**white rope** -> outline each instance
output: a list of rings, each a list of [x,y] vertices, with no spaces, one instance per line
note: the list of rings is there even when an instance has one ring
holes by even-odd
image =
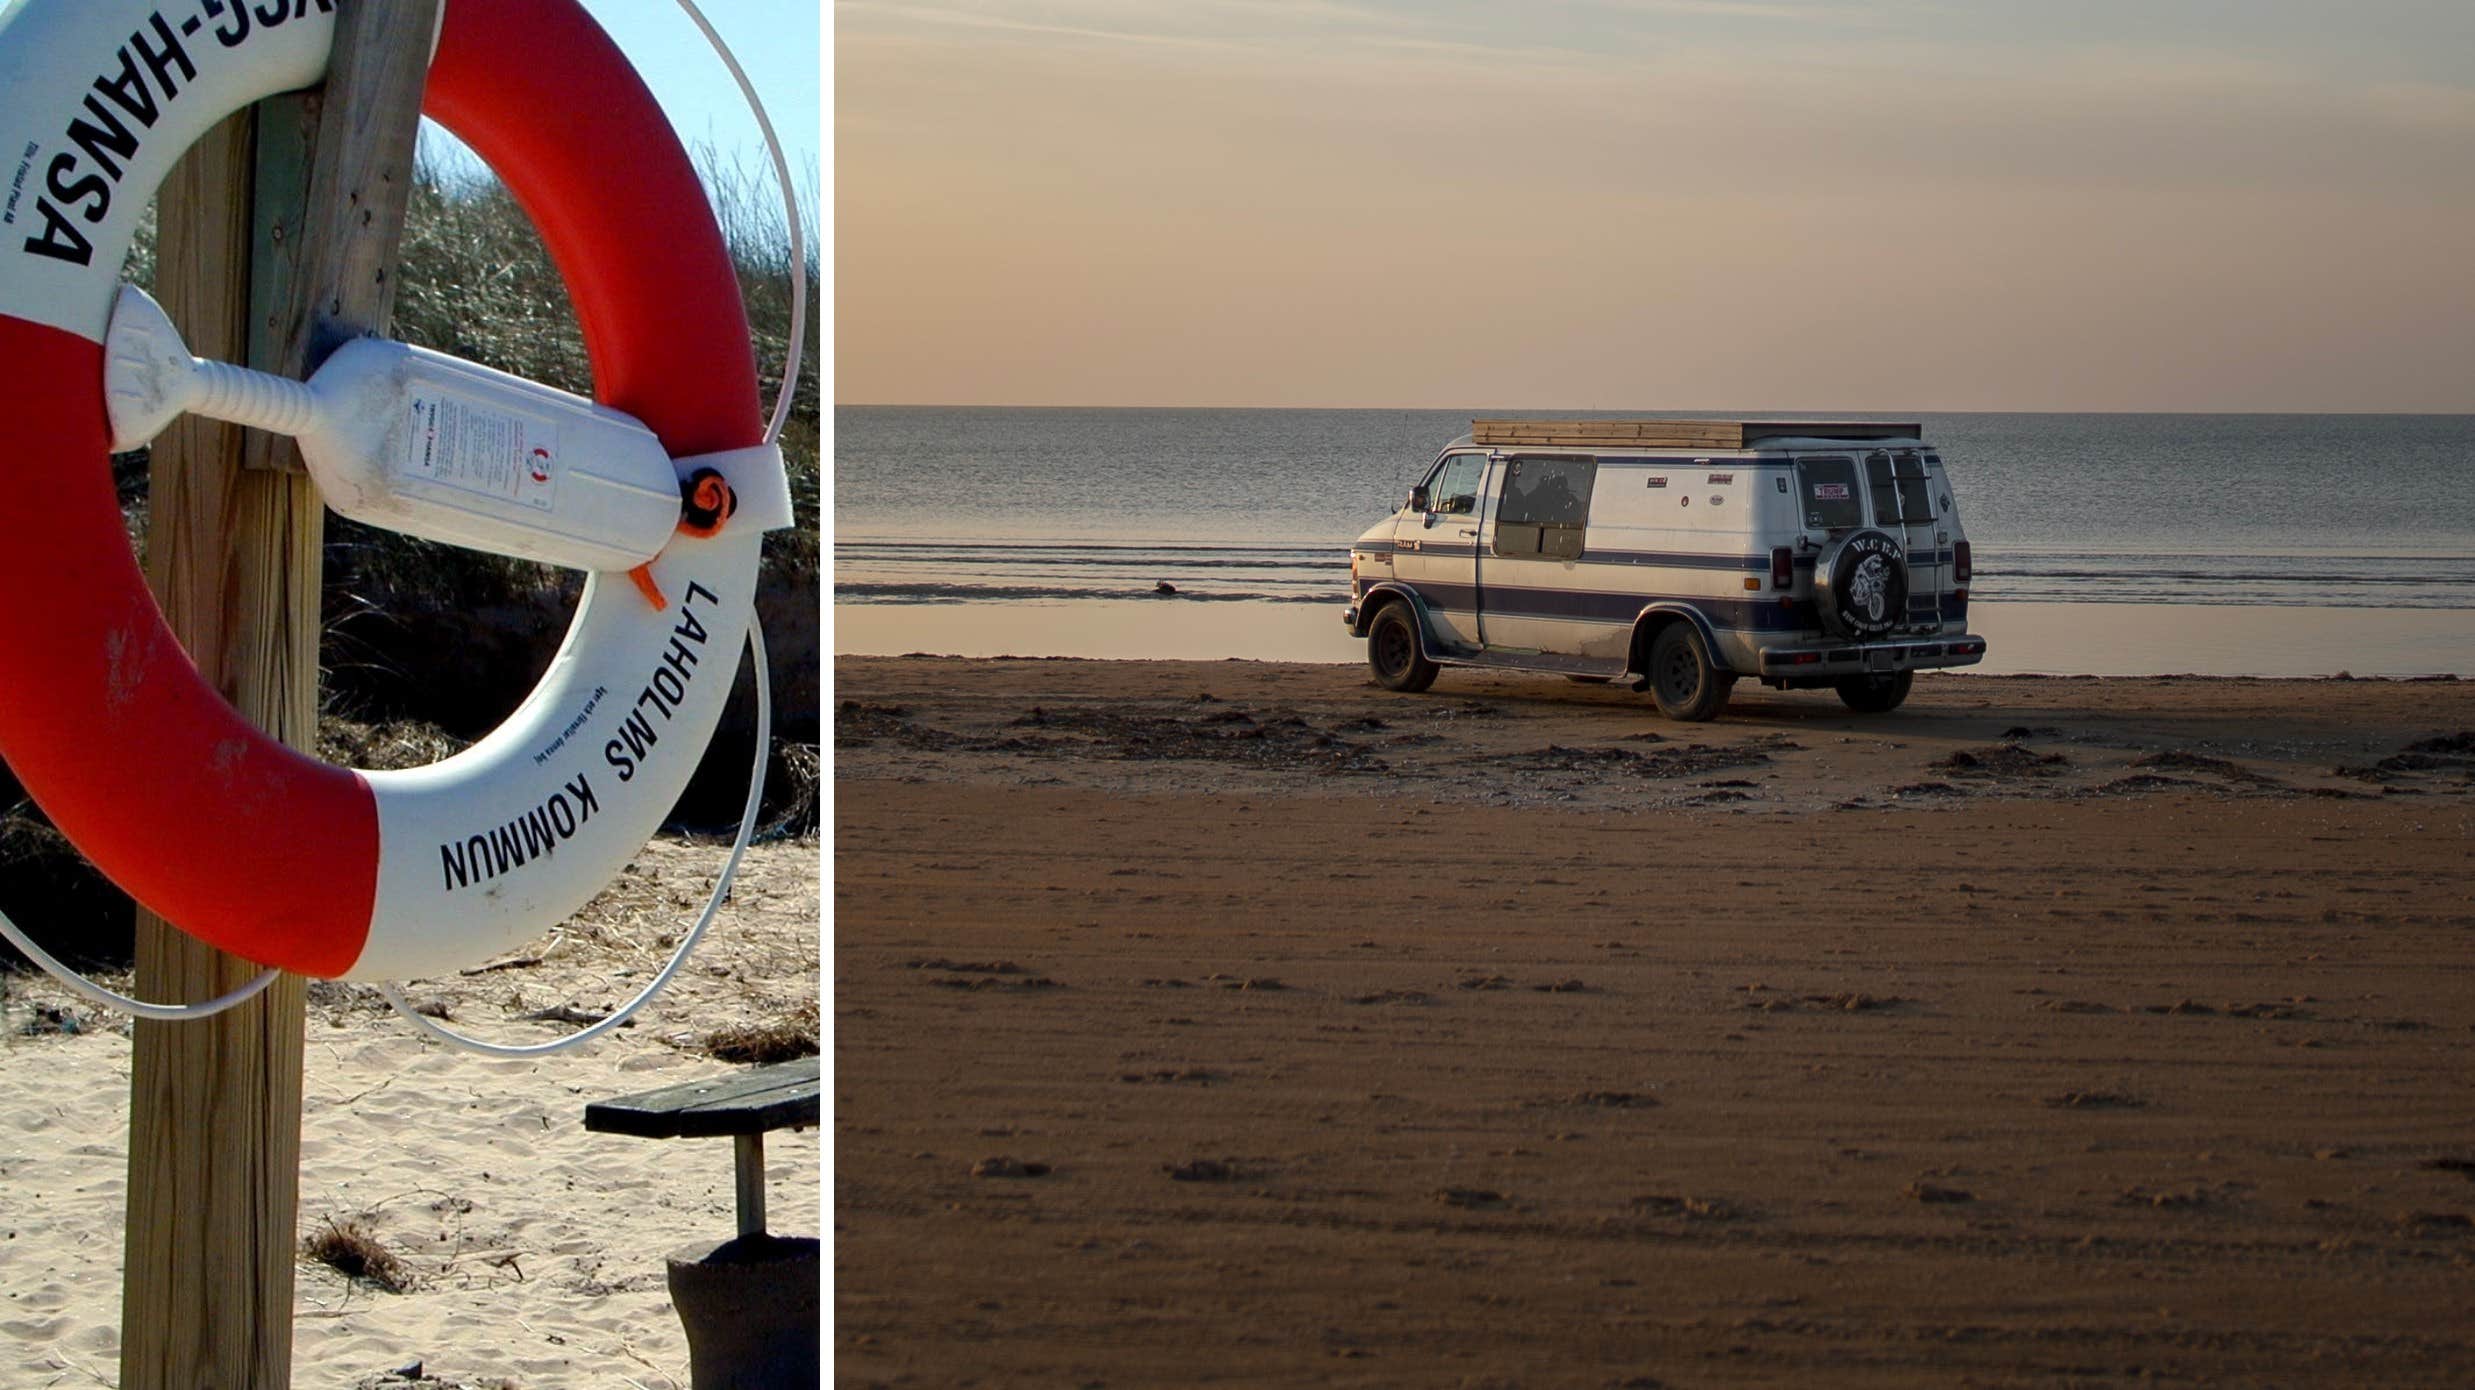
[[[681,969],[724,903],[758,819],[770,746],[771,712],[768,665],[758,625],[751,621],[747,639],[755,673],[757,701],[756,747],[749,792],[734,843],[705,907],[660,972],[630,1002],[608,1016],[567,1036],[537,1044],[498,1044],[453,1031],[417,1011],[395,983],[382,983],[377,988],[397,1013],[434,1038],[470,1051],[497,1057],[525,1057],[545,1055],[573,1047],[618,1028],[655,998]]]
[[[41,968],[73,992],[88,1001],[144,1019],[179,1022],[207,1018],[249,1000],[271,984],[279,972],[271,967],[237,989],[210,1000],[189,1004],[154,1003],[113,991],[71,968],[45,950],[11,920],[0,913],[0,933]]]
[[[497,1044],[459,1033],[414,1010],[397,985],[383,982],[379,991],[394,1010],[426,1034],[460,1048],[496,1057],[542,1056],[576,1046],[621,1027],[664,989],[681,969],[725,901],[742,858],[752,838],[760,807],[772,733],[769,672],[759,623],[752,619],[747,634],[755,672],[757,704],[756,746],[748,796],[733,847],[703,911],[661,971],[629,1003],[603,1019],[562,1038],[538,1044]],[[783,196],[790,240],[791,314],[785,369],[764,438],[769,443],[777,439],[794,403],[797,377],[804,350],[806,285],[804,233],[787,160],[765,108],[736,57],[692,0],[677,1],[710,43],[739,86],[762,133]]]

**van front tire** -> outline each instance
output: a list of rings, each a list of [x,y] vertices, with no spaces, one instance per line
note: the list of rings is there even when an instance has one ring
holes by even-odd
[[[1714,718],[1726,705],[1736,676],[1717,669],[1699,632],[1688,622],[1678,621],[1661,630],[1650,645],[1647,673],[1648,685],[1656,706],[1668,719],[1684,722],[1703,722]]]
[[[1835,683],[1835,688],[1843,703],[1853,711],[1860,713],[1883,713],[1896,708],[1904,702],[1910,693],[1914,678],[1913,672],[1904,671],[1889,675],[1862,675],[1839,678]]]
[[[1370,624],[1367,637],[1368,662],[1372,676],[1384,688],[1403,693],[1420,693],[1432,686],[1440,667],[1423,654],[1416,618],[1406,603],[1392,602],[1379,611]]]

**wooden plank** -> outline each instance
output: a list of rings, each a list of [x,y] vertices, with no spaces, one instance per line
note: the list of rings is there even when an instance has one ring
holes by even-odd
[[[1921,438],[1922,424],[1914,422],[1748,422],[1745,426],[1748,442],[1765,438],[1802,437],[1855,441],[1897,438]]]
[[[1472,421],[1473,443],[1494,446],[1554,446],[1599,445],[1612,447],[1742,449],[1764,438],[1807,437],[1856,441],[1920,436],[1921,426],[1915,423],[1873,422],[1720,421],[1644,419],[1640,420],[1531,420],[1481,419]]]
[[[290,311],[289,301],[297,292],[302,237],[323,92],[314,91],[280,94],[257,105],[257,147],[251,196],[252,248],[248,279],[249,301],[245,362],[268,371],[287,358],[284,326]],[[306,472],[296,450],[270,447],[283,441],[252,433],[243,437],[243,465],[299,473]]]
[[[297,215],[298,235],[277,236],[267,272],[277,293],[251,336],[274,350],[274,372],[305,378],[346,340],[384,332],[391,319],[396,264],[410,191],[420,108],[438,0],[348,0],[338,7],[335,45],[311,148],[307,204]],[[300,469],[295,442],[279,436],[252,433],[249,458],[253,467]]]
[[[1526,436],[1547,435],[1598,440],[1686,437],[1721,439],[1738,437],[1742,428],[1740,422],[1724,421],[1626,420],[1593,421],[1533,420],[1473,420],[1473,432]]]
[[[1732,421],[1552,421],[1474,420],[1472,432],[1474,442],[1487,445],[1542,446],[1597,445],[1630,448],[1661,447],[1728,449],[1741,447],[1742,425]]]
[[[289,1384],[304,986],[286,977],[249,1003],[201,1023],[137,1022],[133,1042],[121,1382],[132,1390]],[[304,557],[289,538],[298,525],[314,525],[319,503],[279,476],[244,473],[240,430],[185,416],[154,442],[147,552],[150,579],[168,620],[208,680],[254,722],[296,745],[313,737],[317,588],[313,546],[305,583],[284,572]],[[197,353],[233,359],[246,349],[246,266],[253,122],[247,112],[219,125],[178,164],[159,192],[159,296]],[[258,967],[215,951],[141,911],[136,956],[137,993],[154,1000],[207,998],[251,979]],[[307,647],[288,636],[303,615],[310,625]]]
[[[280,1390],[290,1384],[305,983],[287,975],[251,1002],[202,1023],[138,1023],[132,1057],[130,1149],[120,1384],[128,1390]],[[228,119],[181,162],[160,193],[159,295],[196,351],[299,377],[309,334],[252,331],[252,224],[305,226],[293,289],[299,320],[381,329],[392,286],[376,300],[349,268],[367,263],[367,249],[345,256],[346,272],[325,271],[314,220],[276,210],[253,215],[259,151],[276,167],[265,188],[304,182],[280,168],[313,138],[302,126],[329,125],[307,181],[310,206],[333,205],[408,168],[436,0],[347,0],[338,7],[334,60],[322,104],[297,102]],[[266,439],[189,417],[156,442],[147,566],[167,618],[211,684],[256,724],[297,747],[315,743],[323,506],[305,474],[246,465],[269,456]],[[136,984],[145,998],[201,998],[244,982],[257,970],[141,913]],[[400,196],[393,217],[372,217],[362,236],[400,234]]]
[[[821,1119],[820,1059],[808,1058],[588,1104],[583,1125],[589,1131],[658,1138],[754,1134],[781,1128],[814,1127]]]

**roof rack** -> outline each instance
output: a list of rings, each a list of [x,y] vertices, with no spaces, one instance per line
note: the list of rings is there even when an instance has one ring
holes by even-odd
[[[1634,419],[1543,420],[1479,419],[1472,421],[1473,442],[1478,445],[1547,446],[1593,445],[1629,447],[1744,449],[1766,439],[1793,438],[1857,441],[1921,437],[1921,423],[1812,422]]]

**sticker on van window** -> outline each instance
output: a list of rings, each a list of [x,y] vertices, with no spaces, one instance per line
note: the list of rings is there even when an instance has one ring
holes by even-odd
[[[1652,489],[1663,489],[1669,485],[1666,476],[1650,476],[1646,481],[1646,487]]]
[[[1834,500],[1843,501],[1851,499],[1851,485],[1843,482],[1818,482],[1813,485],[1813,495],[1815,500]]]
[[[1731,473],[1712,473],[1707,476],[1706,485],[1725,485],[1733,483],[1735,476]]]

